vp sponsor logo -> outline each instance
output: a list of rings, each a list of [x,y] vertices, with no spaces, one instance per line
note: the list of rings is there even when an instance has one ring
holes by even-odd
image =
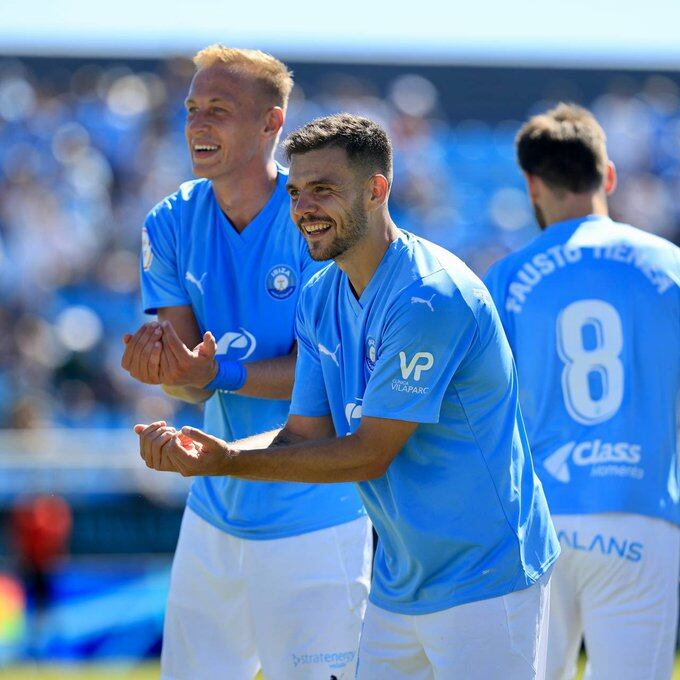
[[[407,363],[407,357],[405,352],[401,351],[399,354],[401,375],[404,380],[408,380],[412,374],[415,381],[420,381],[422,373],[431,369],[434,363],[434,358],[432,354],[428,352],[417,352]]]
[[[625,442],[609,443],[596,438],[596,440],[577,443],[572,441],[560,447],[543,461],[544,468],[557,480],[564,483],[569,483],[571,479],[569,463],[581,467],[591,467],[590,476],[616,476],[640,479],[644,476],[644,470],[637,466],[642,457],[640,445]]]
[[[235,360],[241,361],[245,361],[255,352],[257,345],[257,341],[253,334],[241,327],[239,331],[226,332],[220,339],[217,344],[217,354],[231,354]]]

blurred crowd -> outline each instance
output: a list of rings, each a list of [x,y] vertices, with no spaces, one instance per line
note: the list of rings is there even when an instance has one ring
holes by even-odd
[[[134,383],[120,368],[121,336],[143,322],[138,286],[138,254],[141,226],[147,211],[191,176],[183,135],[183,99],[194,68],[189,61],[177,60],[131,65],[82,61],[52,69],[48,60],[37,68],[15,59],[0,60],[0,428],[71,427],[128,427],[130,423],[158,417],[195,423],[199,413],[162,396],[159,390]],[[521,176],[515,165],[513,142],[520,120],[487,121],[481,105],[479,120],[453,120],[446,110],[436,86],[412,67],[383,86],[338,70],[313,86],[298,81],[290,104],[287,131],[317,116],[344,110],[371,116],[387,126],[395,147],[395,181],[391,205],[399,225],[454,250],[482,276],[492,261],[529,240],[536,232]],[[619,169],[620,185],[612,202],[613,216],[679,242],[680,236],[680,107],[680,93],[674,80],[650,73],[640,89],[605,83],[596,100],[580,102],[593,109],[608,134],[610,154]],[[542,101],[527,116],[554,102]]]

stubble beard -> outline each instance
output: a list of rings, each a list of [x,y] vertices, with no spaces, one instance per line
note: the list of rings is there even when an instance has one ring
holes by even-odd
[[[308,244],[310,256],[316,261],[324,261],[339,258],[359,242],[365,236],[368,227],[367,222],[367,213],[361,205],[361,199],[357,199],[346,218],[342,235],[338,234],[329,246],[322,250],[319,244]]]

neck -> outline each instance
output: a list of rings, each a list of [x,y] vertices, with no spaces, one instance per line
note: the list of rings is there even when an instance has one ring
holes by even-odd
[[[252,168],[242,169],[233,175],[223,176],[212,180],[214,194],[221,209],[228,218],[237,232],[241,233],[262,209],[270,198],[275,188],[277,179],[277,169],[274,160],[270,159],[268,163],[259,163]]]
[[[560,222],[581,218],[590,215],[595,215],[608,216],[608,207],[606,197],[601,191],[595,194],[577,194],[571,193],[562,199],[544,207],[543,210],[547,226]]]
[[[337,264],[348,277],[353,290],[357,298],[361,296],[373,276],[390,244],[399,236],[399,230],[386,211],[374,224],[369,224],[366,235],[358,242],[335,260]]]

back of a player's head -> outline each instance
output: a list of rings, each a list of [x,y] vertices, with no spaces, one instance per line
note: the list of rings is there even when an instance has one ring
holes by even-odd
[[[377,173],[384,175],[391,184],[392,178],[392,147],[388,135],[380,125],[369,119],[345,113],[334,115],[316,119],[291,133],[284,142],[283,149],[289,161],[295,155],[326,148],[344,148],[350,163],[370,175]]]
[[[521,128],[516,138],[517,157],[520,167],[526,174],[538,177],[554,190],[578,193],[593,193],[602,187],[608,163],[605,133],[593,115],[582,107],[572,104],[561,103],[554,108],[531,118]]]
[[[202,49],[194,56],[193,61],[198,70],[220,63],[233,70],[253,77],[267,96],[272,100],[275,105],[286,108],[293,85],[292,73],[285,64],[271,55],[260,50],[232,48],[226,47],[220,44],[215,44]]]

